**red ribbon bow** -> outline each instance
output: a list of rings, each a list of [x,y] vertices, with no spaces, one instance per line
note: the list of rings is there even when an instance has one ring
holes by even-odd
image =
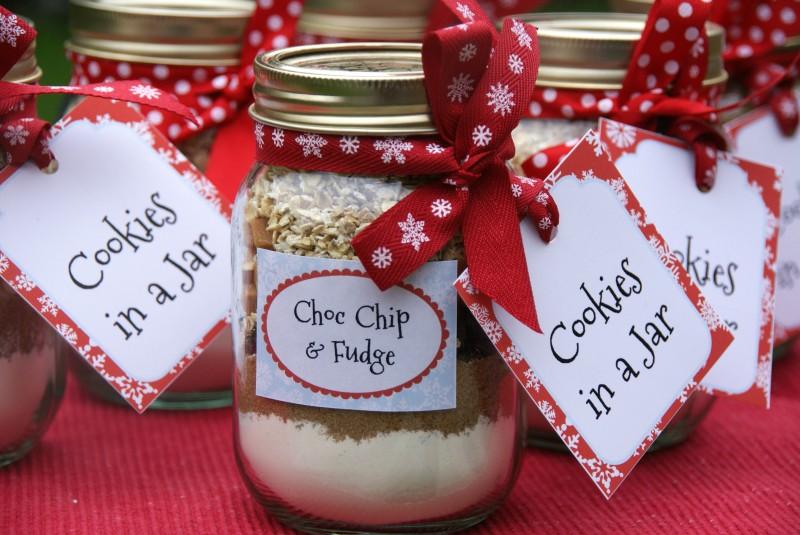
[[[440,250],[460,230],[463,237],[471,283],[518,319],[538,332],[539,328],[519,227],[519,215],[529,214],[542,238],[548,242],[558,221],[558,211],[543,182],[513,175],[505,163],[515,152],[510,136],[533,92],[539,60],[535,27],[507,19],[499,36],[472,0],[444,0],[466,23],[429,34],[423,44],[423,61],[427,94],[438,137],[392,138],[369,138],[362,136],[335,136],[296,132],[255,125],[260,160],[268,164],[335,172],[401,176],[441,174],[443,179],[418,187],[358,234],[353,241],[353,248],[374,281],[383,290],[403,280]]]
[[[506,165],[514,150],[510,135],[532,93],[539,62],[534,29],[515,20],[507,20],[493,48],[494,33],[489,23],[475,22],[463,30],[453,27],[430,34],[423,43],[423,61],[428,99],[435,124],[443,141],[453,147],[452,164],[456,168],[439,183],[419,188],[380,217],[353,240],[354,249],[377,285],[383,289],[400,282],[442,248],[461,227],[472,283],[517,318],[534,329],[539,330],[520,233],[512,176]],[[394,261],[382,268],[371,261],[376,251],[389,251]],[[536,223],[549,239],[557,212],[553,209],[553,217],[546,223],[544,213]],[[447,217],[437,217],[435,210],[437,204],[453,207]],[[415,228],[425,232],[426,241],[415,242],[411,233]],[[475,57],[464,63],[459,58],[469,56],[470,45],[475,46]]]
[[[656,0],[648,15],[644,30],[632,56],[620,96],[621,106],[610,114],[612,119],[652,130],[660,130],[669,135],[682,139],[691,145],[695,158],[695,179],[699,189],[708,190],[713,186],[716,174],[716,150],[727,150],[728,142],[716,120],[715,108],[700,100],[707,71],[709,42],[706,31],[706,23],[711,15],[711,4],[702,0]]]
[[[172,96],[149,85],[134,81],[93,84],[81,88],[69,86],[43,86],[0,81],[0,144],[7,164],[20,165],[30,159],[41,169],[53,169],[55,161],[49,146],[49,124],[36,116],[33,95],[64,93],[113,99],[147,105],[179,114],[190,120],[194,120],[192,113]],[[35,38],[37,32],[22,19],[0,6],[0,16],[4,21],[8,38],[0,39],[0,78],[6,75],[22,56]]]
[[[702,0],[656,0],[649,13],[643,32],[631,57],[628,70],[620,94],[559,91],[557,96],[553,90],[544,90],[536,103],[530,107],[541,114],[543,104],[562,111],[561,115],[568,118],[604,115],[625,123],[662,132],[682,139],[693,146],[695,156],[695,176],[698,186],[705,190],[712,185],[716,171],[716,150],[725,150],[728,142],[716,122],[715,109],[704,99],[707,92],[703,87],[708,61],[708,41],[704,24],[710,16],[710,5]],[[522,164],[523,169],[534,176],[546,176],[571,147],[564,144],[541,151]]]

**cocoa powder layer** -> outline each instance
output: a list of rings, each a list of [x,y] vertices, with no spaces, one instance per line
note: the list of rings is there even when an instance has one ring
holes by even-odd
[[[391,413],[332,409],[298,405],[269,399],[256,395],[256,358],[254,354],[246,357],[244,366],[237,374],[237,394],[238,410],[242,413],[255,413],[263,415],[275,415],[298,426],[318,424],[324,428],[332,440],[339,441],[349,438],[358,441],[369,439],[385,433],[404,431],[440,432],[444,435],[459,434],[475,426],[481,416],[494,421],[501,415],[507,416],[516,405],[514,381],[502,359],[496,353],[483,356],[472,355],[470,359],[457,358],[456,408],[436,411]]]
[[[208,161],[211,149],[217,132],[216,129],[208,129],[188,138],[178,144],[178,148],[187,158],[192,163],[202,172],[206,171]]]

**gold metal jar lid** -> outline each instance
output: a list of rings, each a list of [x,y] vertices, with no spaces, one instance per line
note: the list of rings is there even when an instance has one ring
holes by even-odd
[[[352,0],[306,0],[297,28],[299,32],[332,38],[365,41],[421,41],[428,22],[427,16],[432,4],[432,0],[405,0],[400,2]]]
[[[257,121],[277,127],[322,133],[334,133],[368,135],[414,135],[434,133],[435,129],[431,121],[425,90],[420,45],[407,43],[343,43],[339,44],[299,46],[271,52],[256,58],[255,67],[254,103],[250,109],[251,116]]]
[[[549,87],[582,89],[615,90],[621,88],[632,54],[644,28],[646,17],[632,14],[596,13],[535,13],[516,17],[537,26],[541,55],[541,61],[537,85]],[[722,83],[727,79],[722,57],[724,45],[724,30],[718,24],[708,23],[706,27],[709,39],[709,63],[704,85],[714,85]]]
[[[173,65],[204,65],[225,66],[238,64],[244,30],[254,7],[253,0],[70,0],[70,27],[72,36],[66,47],[75,52],[113,60],[146,63],[163,63]]]

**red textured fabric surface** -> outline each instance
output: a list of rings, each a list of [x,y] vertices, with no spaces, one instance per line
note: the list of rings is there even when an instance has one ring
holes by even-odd
[[[42,444],[25,459],[0,472],[0,534],[77,533],[106,534],[190,533],[239,534],[290,533],[256,506],[239,478],[232,451],[231,418],[229,410],[182,413],[151,412],[139,417],[129,409],[94,402],[73,384],[53,425]],[[609,503],[605,501],[575,461],[565,454],[528,451],[518,483],[505,506],[470,534],[583,533],[755,533],[788,534],[800,532],[800,348],[796,345],[794,354],[776,364],[772,409],[767,412],[730,400],[720,400],[694,438],[679,447],[648,455]]]

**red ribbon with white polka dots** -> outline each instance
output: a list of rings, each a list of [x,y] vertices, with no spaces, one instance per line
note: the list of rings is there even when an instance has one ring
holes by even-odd
[[[67,52],[73,64],[72,83],[79,85],[117,80],[142,80],[163,91],[173,92],[181,102],[197,115],[197,124],[161,114],[158,110],[146,106],[141,109],[149,121],[174,142],[179,142],[212,128],[218,128],[210,153],[205,172],[222,194],[231,199],[255,154],[247,108],[252,99],[251,90],[254,79],[253,61],[256,56],[270,50],[287,46],[293,41],[296,25],[303,8],[303,0],[258,0],[244,32],[239,65],[227,67],[193,66],[123,62]]]
[[[650,11],[641,37],[632,55],[629,68],[620,91],[581,91],[540,88],[535,91],[528,109],[529,116],[572,119],[578,118],[595,119],[600,116],[608,116],[616,120],[652,130],[658,130],[686,141],[692,146],[695,154],[695,176],[698,186],[704,189],[711,188],[716,172],[716,151],[727,148],[727,141],[716,121],[716,110],[710,105],[719,95],[720,87],[703,88],[708,60],[708,40],[705,30],[705,23],[710,17],[710,4],[702,0],[656,0]],[[533,176],[546,176],[569,150],[569,145],[562,144],[533,155],[523,165],[523,170]]]
[[[195,120],[190,111],[172,96],[149,85],[132,81],[94,84],[79,88],[71,86],[44,86],[0,81],[0,147],[4,152],[6,164],[19,165],[30,159],[41,169],[53,169],[54,157],[48,146],[49,136],[49,123],[36,117],[34,95],[64,93],[120,100],[142,104],[180,115],[189,120]],[[22,19],[0,6],[0,78],[4,77],[23,55],[35,38],[37,32]]]
[[[425,83],[432,116],[439,134],[435,137],[389,138],[321,135],[255,125],[260,161],[270,165],[353,174],[403,176],[418,175],[441,176],[417,188],[361,231],[353,241],[354,249],[373,280],[382,290],[398,283],[427,261],[460,231],[463,238],[471,280],[483,292],[532,329],[539,329],[519,227],[519,216],[526,214],[531,217],[542,238],[549,241],[558,222],[558,210],[541,181],[513,175],[505,162],[515,153],[510,136],[534,87],[539,59],[535,28],[515,20],[507,20],[500,35],[479,15],[474,1],[443,0],[452,7],[462,6],[462,20],[472,21],[429,34],[422,45]]]
[[[793,88],[797,80],[797,70],[791,64],[796,63],[797,53],[779,52],[789,39],[800,35],[800,3],[795,0],[774,0],[767,2],[732,0],[719,0],[714,3],[712,18],[726,28],[726,47],[724,53],[727,69],[734,79],[743,85],[746,91],[753,92],[770,85],[774,88],[753,101],[756,105],[768,103],[784,136],[791,136],[796,132],[800,113]]]

